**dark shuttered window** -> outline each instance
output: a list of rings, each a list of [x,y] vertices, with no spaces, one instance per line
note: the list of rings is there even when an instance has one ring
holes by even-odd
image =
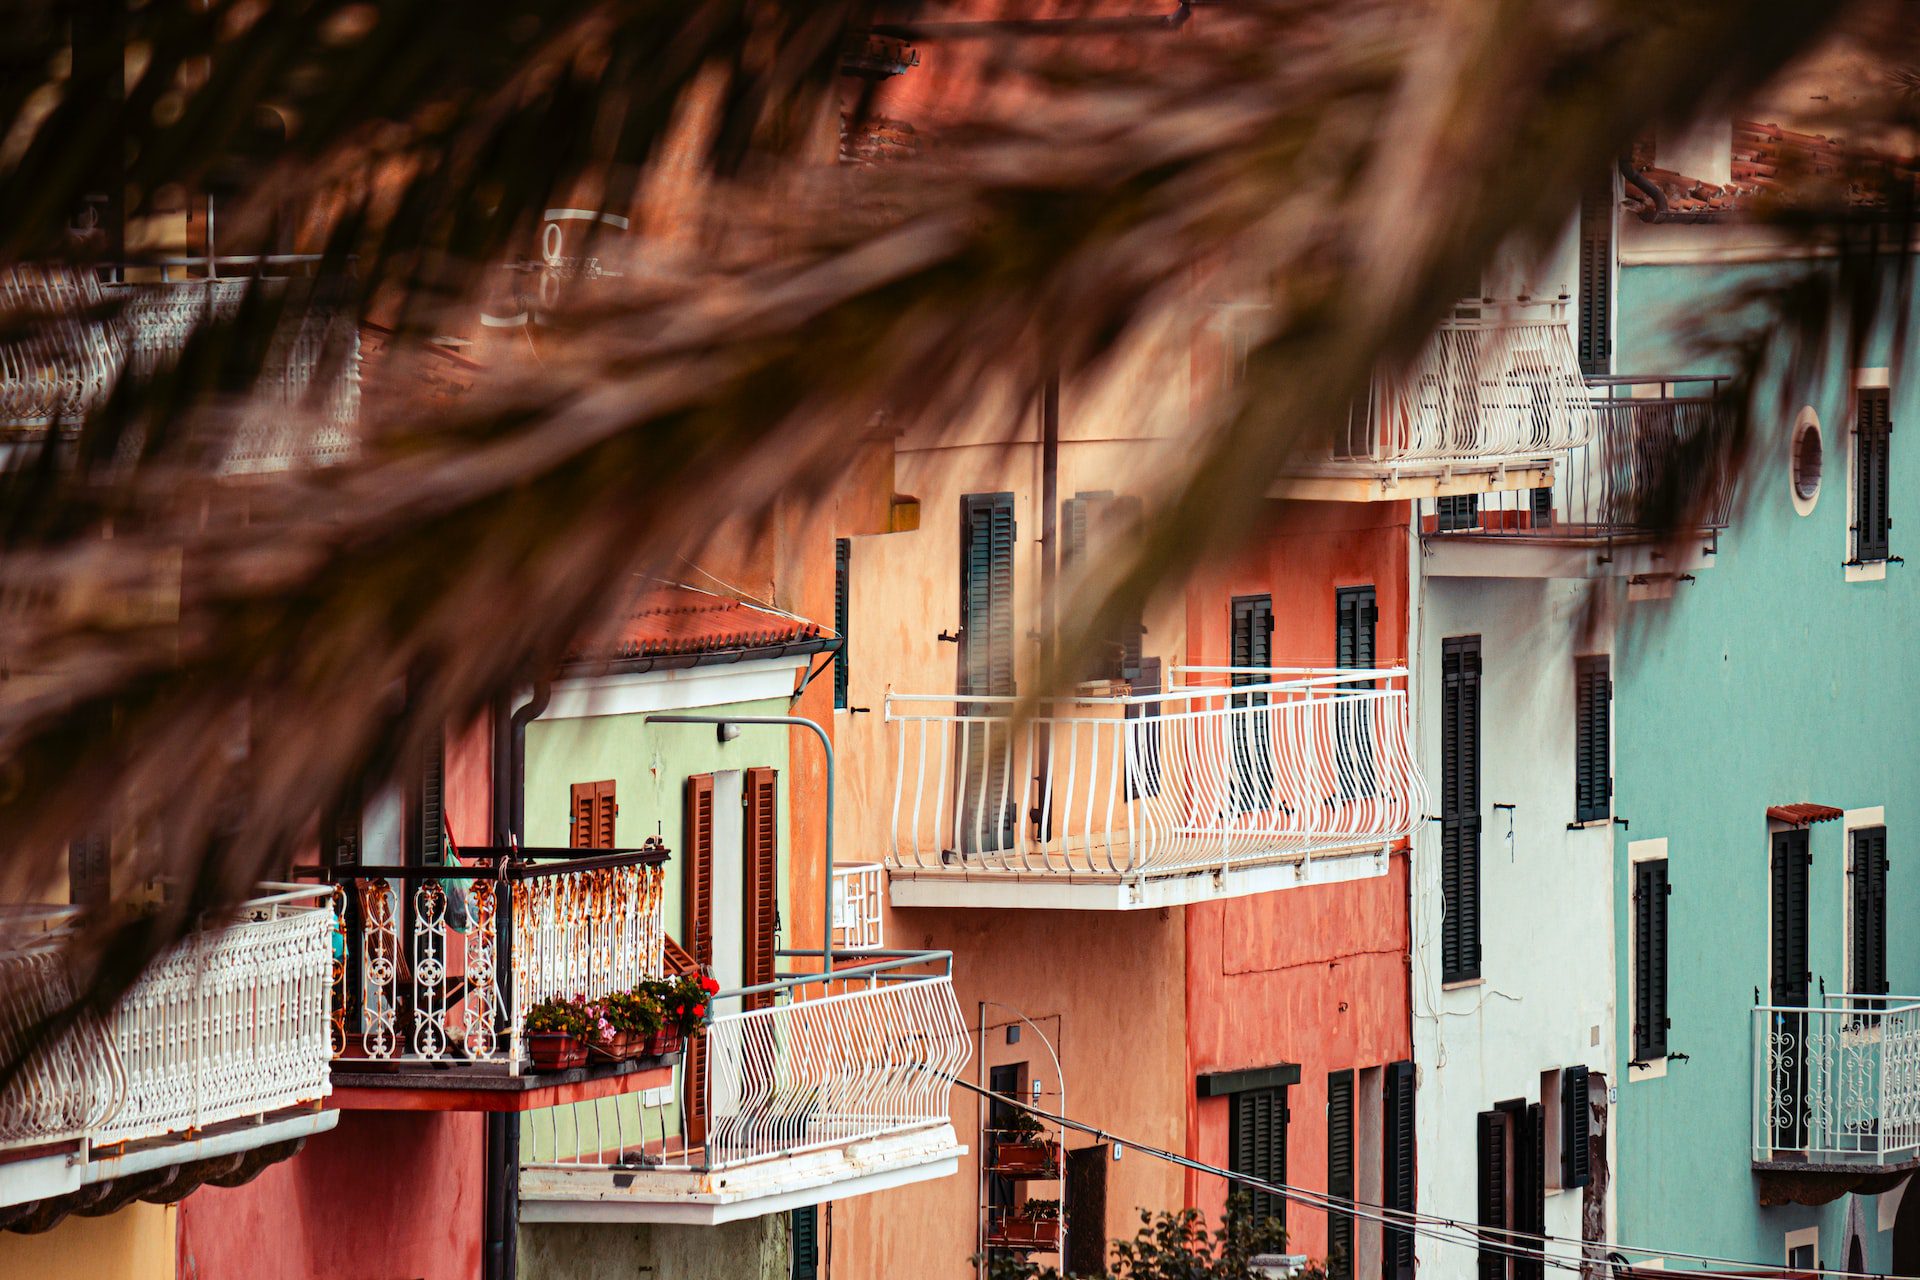
[[[1229,798],[1231,813],[1261,811],[1271,806],[1276,769],[1268,715],[1251,711],[1233,716],[1234,784]],[[1239,669],[1230,679],[1234,687],[1268,683],[1271,679],[1273,614],[1271,595],[1239,596],[1232,599],[1230,666]],[[1229,696],[1230,708],[1264,707],[1270,700],[1265,692]]]
[[[1514,1149],[1512,1165],[1512,1229],[1526,1236],[1535,1237],[1545,1235],[1545,1125],[1542,1103],[1533,1103],[1513,1112]],[[1526,1252],[1510,1260],[1512,1280],[1543,1280],[1545,1268],[1539,1241],[1515,1239],[1512,1244]]]
[[[1859,390],[1855,442],[1856,468],[1854,494],[1855,558],[1862,561],[1885,560],[1890,550],[1890,391],[1886,388],[1864,388]]]
[[[848,697],[849,665],[850,658],[848,636],[850,601],[850,540],[842,538],[835,541],[835,581],[834,626],[841,645],[834,658],[833,677],[834,709],[846,709],[849,705]]]
[[[819,1280],[819,1205],[810,1205],[790,1211],[791,1234],[790,1269],[790,1280]]]
[[[1775,1006],[1805,1006],[1808,1001],[1811,981],[1809,935],[1809,868],[1811,860],[1809,833],[1805,827],[1775,832],[1772,839],[1770,902],[1771,908],[1771,992]]]
[[[1384,1072],[1382,1173],[1384,1208],[1408,1214],[1415,1210],[1415,1066],[1410,1060],[1390,1064]],[[1383,1229],[1382,1280],[1412,1280],[1414,1269],[1413,1233],[1409,1227],[1388,1225]]]
[[[1437,498],[1437,525],[1440,532],[1471,530],[1479,527],[1479,494],[1444,496]]]
[[[1336,1201],[1353,1201],[1355,1188],[1354,1114],[1354,1071],[1344,1070],[1329,1074],[1327,1112],[1328,1196]],[[1328,1280],[1354,1280],[1354,1218],[1352,1214],[1330,1211],[1328,1215],[1328,1242],[1326,1266]]]
[[[1591,1180],[1589,1069],[1583,1065],[1567,1067],[1562,1074],[1560,1098],[1562,1112],[1560,1120],[1561,1160],[1560,1186],[1565,1190],[1586,1187]]]
[[[1288,1112],[1285,1086],[1249,1089],[1231,1094],[1230,1143],[1231,1171],[1277,1184],[1285,1183],[1287,1174],[1286,1157]],[[1248,1209],[1255,1224],[1270,1219],[1285,1222],[1285,1198],[1269,1192],[1241,1187],[1240,1191],[1249,1196]]]
[[[1137,497],[1117,496],[1107,491],[1081,492],[1061,505],[1062,569],[1069,577],[1084,570],[1089,556],[1098,555],[1117,540],[1125,540],[1138,529],[1142,507]],[[1141,680],[1144,625],[1139,609],[1134,608],[1104,645],[1088,656],[1082,678],[1092,681],[1118,680],[1136,684]]]
[[[1511,1115],[1506,1111],[1495,1110],[1478,1113],[1476,1134],[1477,1160],[1478,1222],[1483,1229],[1478,1254],[1478,1280],[1507,1280],[1506,1230],[1509,1226],[1508,1193]]]
[[[1336,765],[1342,797],[1377,795],[1379,790],[1372,731],[1373,701],[1356,697],[1336,708]],[[1359,586],[1336,590],[1336,666],[1347,669],[1373,669],[1376,662],[1377,600],[1374,586]],[[1376,686],[1372,679],[1346,682],[1342,689],[1367,690]]]
[[[1885,995],[1889,990],[1887,972],[1887,838],[1885,827],[1855,829],[1850,833],[1851,963],[1849,991],[1857,995]]]
[[[1016,530],[1012,493],[966,495],[963,499],[961,586],[961,693],[990,695],[1014,694],[1014,549]]]
[[[1583,373],[1590,376],[1611,373],[1610,331],[1614,245],[1614,184],[1611,171],[1584,189],[1579,210],[1579,276],[1578,355]]]
[[[1336,665],[1343,668],[1374,668],[1376,661],[1375,643],[1378,617],[1376,590],[1371,585],[1338,589],[1336,593]]]
[[[1634,955],[1634,980],[1633,1053],[1637,1061],[1650,1062],[1666,1055],[1669,1022],[1667,992],[1667,950],[1669,891],[1667,862],[1663,859],[1633,863]]]
[[[444,735],[437,732],[423,750],[417,775],[417,790],[412,798],[411,813],[412,821],[408,839],[409,861],[416,865],[443,865],[446,859],[446,836],[443,803],[444,779]]]
[[[1442,645],[1442,734],[1441,815],[1443,915],[1442,928],[1442,982],[1453,982],[1480,977],[1480,710],[1481,644],[1479,636],[1445,638]]]
[[[1576,822],[1582,823],[1603,820],[1609,816],[1611,795],[1610,754],[1610,706],[1611,688],[1609,659],[1604,656],[1579,658],[1576,670]]]

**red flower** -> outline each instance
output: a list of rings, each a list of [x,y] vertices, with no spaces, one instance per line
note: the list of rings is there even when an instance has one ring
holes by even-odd
[[[700,980],[701,988],[710,994],[718,993],[720,986],[716,980],[707,976],[703,976]]]
[[[691,1009],[691,1015],[696,1018],[703,1017],[706,1011],[706,1004],[702,1003]]]

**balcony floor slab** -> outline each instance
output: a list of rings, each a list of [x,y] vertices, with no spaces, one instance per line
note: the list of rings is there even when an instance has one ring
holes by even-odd
[[[1126,911],[1178,906],[1309,886],[1372,878],[1386,874],[1390,848],[1374,845],[1358,848],[1237,860],[1226,867],[1185,868],[1159,873],[1083,873],[961,868],[890,868],[889,895],[893,907]]]
[[[440,1066],[424,1063],[396,1063],[386,1068],[358,1060],[336,1060],[333,1069],[333,1107],[357,1110],[521,1112],[672,1085],[672,1072],[683,1056],[678,1052],[661,1057],[601,1064],[566,1070],[511,1075],[502,1067],[488,1068],[458,1060]]]
[[[716,1171],[552,1165],[522,1168],[520,1179],[520,1221],[525,1222],[631,1222],[715,1225],[950,1176],[966,1151],[951,1124],[940,1124],[796,1155],[759,1161]]]
[[[1602,540],[1541,533],[1482,535],[1466,532],[1429,535],[1424,540],[1423,571],[1428,577],[1593,579],[1611,577],[1634,577],[1691,573],[1712,566],[1715,556],[1704,548],[1681,566],[1661,558],[1661,548],[1649,542],[1607,544]]]
[[[1553,463],[1545,459],[1461,459],[1452,462],[1412,461],[1398,464],[1385,462],[1329,462],[1299,469],[1274,485],[1268,496],[1304,500],[1359,502],[1399,501],[1525,490],[1553,484]]]

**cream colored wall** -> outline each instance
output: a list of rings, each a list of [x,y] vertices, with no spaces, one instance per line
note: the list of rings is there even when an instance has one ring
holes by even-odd
[[[138,1202],[99,1218],[69,1217],[49,1231],[35,1236],[0,1231],[0,1276],[57,1280],[171,1280],[176,1274],[177,1209],[173,1206]]]

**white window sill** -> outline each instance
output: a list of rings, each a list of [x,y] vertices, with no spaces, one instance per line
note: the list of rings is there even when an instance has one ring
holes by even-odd
[[[1630,1065],[1627,1070],[1629,1083],[1664,1078],[1667,1073],[1668,1058],[1664,1056],[1651,1062],[1645,1067],[1634,1067]]]
[[[1883,581],[1886,577],[1887,563],[1884,559],[1857,564],[1844,565],[1846,583]]]
[[[1451,982],[1443,982],[1441,988],[1442,992],[1465,990],[1483,986],[1486,980],[1483,976]]]
[[[1572,822],[1568,824],[1568,830],[1584,830],[1611,827],[1615,820],[1610,816],[1604,818],[1591,820],[1583,822]]]

